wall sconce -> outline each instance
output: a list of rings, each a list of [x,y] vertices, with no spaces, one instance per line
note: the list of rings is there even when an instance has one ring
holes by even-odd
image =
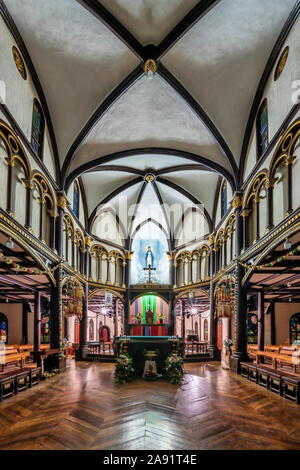
[[[150,80],[154,78],[157,68],[157,66],[155,60],[151,59],[149,59],[145,62],[144,67],[144,71],[148,79]]]

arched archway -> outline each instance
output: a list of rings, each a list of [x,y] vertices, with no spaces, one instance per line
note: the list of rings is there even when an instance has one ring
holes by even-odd
[[[99,339],[104,341],[104,343],[110,342],[111,337],[110,328],[106,325],[101,325],[99,329]]]

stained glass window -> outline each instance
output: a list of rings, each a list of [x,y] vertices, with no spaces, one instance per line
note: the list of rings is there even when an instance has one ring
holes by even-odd
[[[8,321],[6,315],[0,313],[0,341],[7,343],[8,335]]]
[[[258,338],[258,317],[256,314],[250,313],[248,315],[248,344],[257,344]]]
[[[76,217],[78,218],[79,216],[79,187],[77,182],[74,183],[73,201],[73,211]]]
[[[260,158],[268,147],[268,106],[267,99],[265,99],[262,104],[259,111],[257,121],[257,148],[258,158]]]
[[[31,142],[32,147],[35,153],[40,157],[42,157],[43,134],[44,132],[44,119],[42,111],[40,106],[37,100],[34,100],[33,105],[32,131]]]
[[[221,218],[226,214],[227,210],[227,183],[228,182],[224,181],[222,186],[221,193]]]
[[[94,340],[94,323],[93,319],[90,319],[89,324],[89,340],[92,341]]]
[[[206,318],[204,321],[204,326],[203,324],[204,330],[204,341],[208,341],[208,321]]]
[[[292,344],[295,341],[300,341],[300,313],[296,313],[298,314],[293,315],[290,320],[290,340]]]

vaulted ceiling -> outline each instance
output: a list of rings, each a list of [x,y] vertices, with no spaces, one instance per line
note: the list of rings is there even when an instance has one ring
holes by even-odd
[[[204,204],[208,220],[213,218],[215,192],[220,184],[220,177],[226,177],[234,190],[238,180],[237,172],[248,118],[258,85],[274,45],[294,5],[295,0],[160,0],[21,0],[4,0],[6,5],[25,43],[41,83],[48,105],[54,129],[62,173],[62,183],[69,185],[74,178],[81,175],[86,194],[89,216],[95,215],[99,204],[125,193],[135,202],[140,198],[146,172],[156,176],[154,192],[161,201],[175,202],[179,198]],[[147,58],[157,59],[158,69],[153,81],[147,80],[142,66]]]

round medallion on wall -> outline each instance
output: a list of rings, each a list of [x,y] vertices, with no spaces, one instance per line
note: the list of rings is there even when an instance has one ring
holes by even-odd
[[[20,53],[16,47],[14,45],[12,48],[12,52],[16,66],[20,74],[25,81],[27,79],[27,75],[25,65]]]
[[[289,46],[287,46],[282,53],[277,65],[275,72],[274,78],[275,82],[280,76],[286,64],[289,52]]]

